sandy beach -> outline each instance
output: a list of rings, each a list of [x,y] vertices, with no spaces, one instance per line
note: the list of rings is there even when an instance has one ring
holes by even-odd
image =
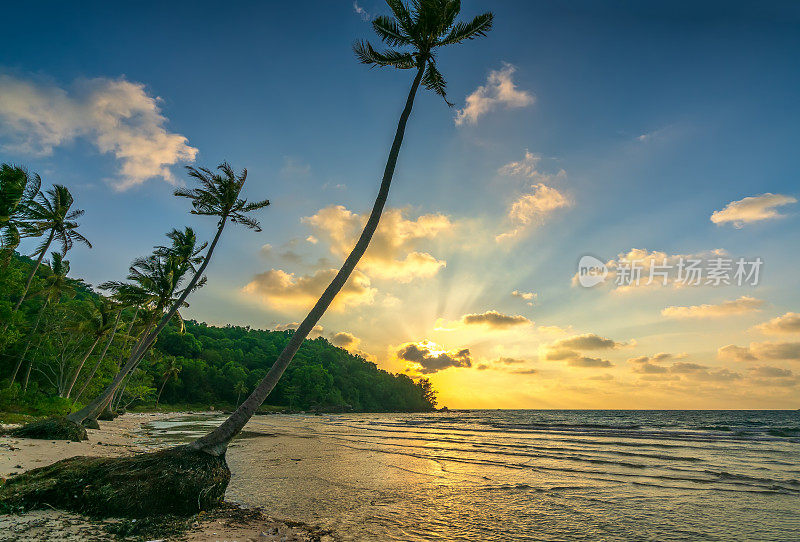
[[[0,476],[4,480],[8,477],[70,457],[80,455],[115,456],[147,450],[143,440],[137,433],[142,424],[177,416],[169,413],[129,413],[109,422],[101,422],[100,430],[89,430],[87,441],[80,442],[32,440],[0,436]],[[259,509],[242,509],[231,505],[208,513],[202,513],[193,520],[189,529],[178,535],[151,536],[153,540],[209,541],[333,541],[334,537],[297,524],[291,525],[271,518]],[[108,527],[121,524],[117,519],[97,521],[78,514],[53,509],[34,511],[20,515],[0,515],[0,542],[54,540],[74,541],[85,540],[99,541],[125,539],[109,532]]]

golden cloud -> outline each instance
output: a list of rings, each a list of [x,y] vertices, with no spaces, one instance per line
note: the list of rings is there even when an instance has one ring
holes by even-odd
[[[335,268],[320,270],[308,275],[297,275],[278,269],[272,269],[257,275],[242,289],[245,293],[258,296],[266,304],[279,309],[306,308],[313,305],[338,272]],[[352,274],[331,305],[331,310],[340,310],[349,306],[355,306],[373,303],[377,290],[371,287],[369,277],[356,270]]]

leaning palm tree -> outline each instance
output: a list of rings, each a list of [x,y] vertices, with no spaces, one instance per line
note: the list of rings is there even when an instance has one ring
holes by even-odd
[[[410,8],[400,0],[386,0],[395,17],[380,17],[373,21],[373,27],[380,37],[391,46],[404,48],[379,52],[367,43],[356,43],[355,51],[360,61],[374,65],[417,70],[399,121],[375,203],[360,237],[338,273],[295,332],[266,375],[251,394],[228,419],[210,433],[187,445],[132,457],[115,459],[75,458],[17,476],[0,488],[0,503],[15,505],[26,503],[44,483],[53,490],[50,504],[81,510],[102,510],[107,514],[146,514],[156,509],[162,512],[190,513],[217,505],[222,501],[231,475],[225,460],[225,453],[232,438],[239,433],[274,387],[304,340],[332,302],[364,254],[377,227],[388,193],[408,119],[420,83],[445,98],[445,81],[436,66],[434,54],[437,48],[482,36],[492,27],[492,13],[481,14],[469,23],[454,22],[460,10],[459,0],[413,0]],[[59,495],[80,495],[80,498],[64,499]],[[90,483],[93,491],[82,491]]]
[[[31,203],[38,194],[41,186],[41,178],[36,173],[30,173],[24,168],[4,163],[0,167],[0,264],[5,265],[10,259],[11,254],[18,246],[25,231],[25,221]]]
[[[107,353],[116,336],[121,316],[125,306],[109,299],[105,299],[104,302],[110,306],[108,307],[116,307],[114,321],[111,332],[108,339],[95,364],[86,379],[83,385],[76,395],[74,400],[77,402],[83,394],[86,389],[91,382],[98,369],[104,360]]]
[[[117,389],[125,375],[132,371],[156,339],[165,326],[174,318],[191,292],[201,286],[205,280],[203,274],[209,263],[227,222],[237,223],[257,232],[261,232],[261,225],[248,214],[270,205],[269,200],[249,202],[239,196],[247,178],[247,169],[237,175],[233,169],[226,161],[217,167],[219,174],[205,168],[186,167],[190,176],[199,181],[201,187],[190,189],[181,188],[175,191],[176,196],[188,198],[192,204],[191,214],[217,217],[217,231],[200,265],[195,271],[190,281],[153,329],[148,331],[134,348],[122,369],[100,397],[79,411],[69,416],[71,420],[79,422],[87,418],[96,417]],[[192,260],[195,251],[190,250],[180,254],[188,261]],[[174,236],[173,244],[186,239]],[[183,271],[187,271],[192,267],[191,263],[186,263]],[[175,260],[175,250],[169,252]]]
[[[368,42],[357,42],[354,46],[355,55],[363,63],[374,66],[417,70],[400,117],[379,190],[374,206],[359,239],[337,274],[296,331],[267,374],[251,394],[228,419],[210,433],[190,444],[188,448],[219,456],[223,455],[230,441],[240,431],[273,389],[300,346],[344,285],[366,250],[377,228],[388,194],[407,123],[419,85],[423,85],[440,96],[450,105],[446,98],[446,83],[436,64],[436,50],[441,47],[458,43],[485,35],[492,27],[493,13],[483,13],[467,23],[455,21],[460,9],[460,0],[414,0],[409,7],[400,0],[386,0],[393,13],[393,17],[381,16],[373,20],[373,29],[384,42],[393,47],[402,47],[379,52]]]
[[[91,248],[91,243],[76,230],[80,226],[75,220],[83,215],[85,211],[79,209],[71,210],[74,201],[73,197],[67,188],[61,185],[55,185],[42,194],[28,204],[27,219],[24,230],[27,236],[45,236],[44,240],[31,256],[37,256],[37,260],[29,273],[22,293],[12,312],[17,311],[26,297],[27,293],[44,256],[54,241],[60,243],[62,256],[66,255],[76,241],[83,243]]]

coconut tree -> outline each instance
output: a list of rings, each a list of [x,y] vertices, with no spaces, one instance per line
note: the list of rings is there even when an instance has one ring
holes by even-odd
[[[246,384],[243,380],[239,380],[234,387],[233,391],[237,393],[237,397],[236,402],[237,406],[239,404],[240,398],[243,393],[247,393],[248,389]]]
[[[171,357],[168,362],[162,374],[163,381],[156,398],[155,407],[157,408],[164,389],[168,381],[173,378],[177,378],[182,368],[175,357]]]
[[[26,297],[28,290],[44,256],[54,241],[61,245],[61,255],[65,256],[76,242],[80,242],[91,248],[91,243],[81,234],[76,229],[80,226],[75,220],[83,215],[85,211],[78,209],[71,210],[74,200],[68,189],[62,185],[55,185],[44,193],[40,193],[35,199],[30,202],[26,213],[27,217],[24,229],[27,236],[44,236],[44,240],[31,255],[37,258],[28,276],[20,298],[14,307],[13,312],[17,311]]]
[[[439,48],[483,36],[492,28],[493,13],[485,13],[468,22],[455,22],[460,10],[460,0],[416,0],[407,5],[400,0],[386,0],[394,16],[379,16],[372,22],[373,29],[384,42],[392,48],[379,52],[367,41],[355,42],[354,51],[360,62],[373,66],[415,70],[415,75],[399,120],[375,203],[359,239],[337,274],[295,332],[267,374],[247,399],[219,427],[189,445],[191,450],[201,450],[215,456],[223,455],[230,441],[240,431],[273,389],[300,346],[344,285],[366,250],[377,228],[388,194],[408,119],[420,84],[439,95],[450,105],[446,98],[446,82],[436,65],[436,53]]]
[[[45,311],[48,307],[59,303],[63,296],[70,297],[74,296],[75,292],[73,281],[70,281],[67,276],[70,269],[69,261],[63,259],[60,253],[53,252],[49,263],[50,273],[44,278],[42,287],[34,293],[34,297],[43,297],[43,303],[37,314],[34,325],[31,330],[25,347],[22,354],[18,360],[9,382],[9,386],[12,385],[28,351],[37,328]]]
[[[191,292],[204,284],[203,274],[209,263],[223,231],[228,222],[239,224],[257,232],[261,232],[261,225],[249,214],[270,205],[269,200],[250,202],[240,197],[242,189],[247,179],[247,169],[237,174],[226,161],[217,167],[218,173],[206,168],[187,167],[190,176],[198,181],[200,186],[192,189],[184,188],[175,190],[175,196],[189,198],[192,206],[191,214],[217,217],[216,233],[206,252],[205,256],[189,282],[152,330],[148,330],[134,348],[122,369],[100,397],[80,411],[69,416],[71,420],[80,422],[88,417],[96,416],[120,384],[125,375],[132,371],[163,329],[176,315]],[[175,259],[175,251],[170,251],[171,259]],[[189,257],[193,251],[182,254]],[[190,264],[186,264],[186,270],[190,269]]]
[[[0,167],[0,263],[5,264],[9,261],[11,255],[18,246],[25,231],[25,222],[30,204],[39,193],[41,185],[41,178],[36,173],[30,173],[24,168],[4,163]]]

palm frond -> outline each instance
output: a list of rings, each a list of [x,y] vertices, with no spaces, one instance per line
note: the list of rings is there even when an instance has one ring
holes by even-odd
[[[493,14],[488,12],[477,16],[471,21],[467,23],[461,22],[454,24],[447,36],[438,41],[437,46],[441,46],[454,44],[484,36],[491,30],[493,23]]]
[[[446,81],[433,62],[429,61],[426,66],[426,69],[421,82],[426,88],[433,91],[437,94],[441,96],[449,107],[452,107],[454,104],[448,101],[446,95]]]
[[[384,42],[391,46],[395,46],[412,45],[413,43],[411,39],[395,20],[386,16],[379,16],[372,21],[373,29]]]
[[[410,69],[416,67],[416,63],[412,54],[393,50],[390,49],[382,52],[376,51],[368,41],[358,41],[353,44],[353,49],[359,61],[365,64],[377,65],[383,67],[394,67],[400,69]]]

